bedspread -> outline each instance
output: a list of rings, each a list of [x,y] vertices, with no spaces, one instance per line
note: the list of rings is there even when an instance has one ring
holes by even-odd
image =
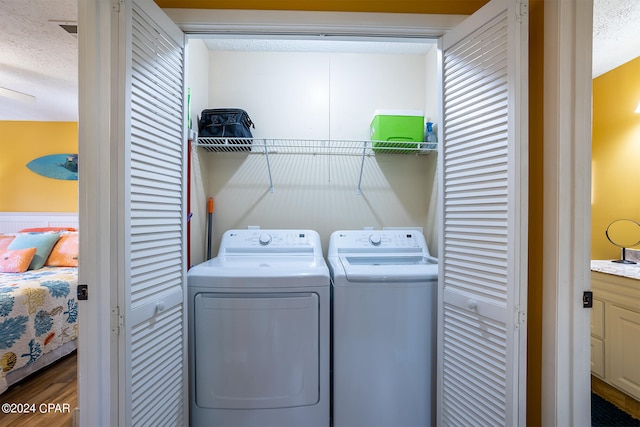
[[[0,273],[0,367],[2,371],[0,378],[0,394],[8,387],[5,378],[7,373],[35,363],[40,357],[70,341],[75,340],[78,332],[78,303],[76,299],[77,277],[77,267],[44,267],[37,270],[32,270],[22,273]]]

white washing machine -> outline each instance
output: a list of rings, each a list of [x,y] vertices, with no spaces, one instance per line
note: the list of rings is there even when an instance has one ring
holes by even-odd
[[[222,238],[218,256],[188,271],[190,388],[190,417],[192,426],[266,426],[282,427],[317,426],[328,427],[330,422],[330,375],[329,371],[330,333],[330,276],[323,254],[318,233],[311,230],[248,230],[228,230]]]
[[[334,427],[422,427],[435,425],[435,390],[436,332],[438,260],[430,255],[423,235],[418,230],[352,230],[336,231],[331,235],[328,252],[328,262],[332,277],[332,364],[332,419]]]

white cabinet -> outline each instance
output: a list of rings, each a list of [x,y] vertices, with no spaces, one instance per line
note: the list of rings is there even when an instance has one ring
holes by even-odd
[[[640,280],[592,271],[592,290],[594,294],[594,301],[591,319],[591,369],[593,374],[636,399],[640,399],[640,339]]]
[[[611,304],[607,309],[606,321],[607,349],[607,381],[640,400],[640,311],[634,311]]]
[[[604,379],[604,302],[594,297],[591,318],[591,371],[596,375]]]

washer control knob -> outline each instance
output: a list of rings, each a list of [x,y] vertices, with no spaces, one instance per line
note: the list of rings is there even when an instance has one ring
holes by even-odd
[[[380,236],[376,234],[373,234],[369,236],[369,241],[372,245],[377,246],[381,244],[381,238]]]
[[[262,234],[259,238],[259,243],[262,245],[268,245],[270,242],[271,244],[272,239],[271,235],[267,234]]]

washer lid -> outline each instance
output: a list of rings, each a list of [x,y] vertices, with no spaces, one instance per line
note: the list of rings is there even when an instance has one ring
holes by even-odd
[[[339,230],[332,233],[329,244],[328,253],[328,257],[339,256],[359,255],[384,256],[430,256],[424,236],[422,233],[416,230],[410,229],[391,229],[389,230]]]
[[[430,256],[404,256],[400,255],[396,256],[378,256],[355,255],[351,256],[342,256],[339,258],[344,270],[347,280],[351,282],[410,282],[425,281],[437,279],[438,273],[438,260]]]

